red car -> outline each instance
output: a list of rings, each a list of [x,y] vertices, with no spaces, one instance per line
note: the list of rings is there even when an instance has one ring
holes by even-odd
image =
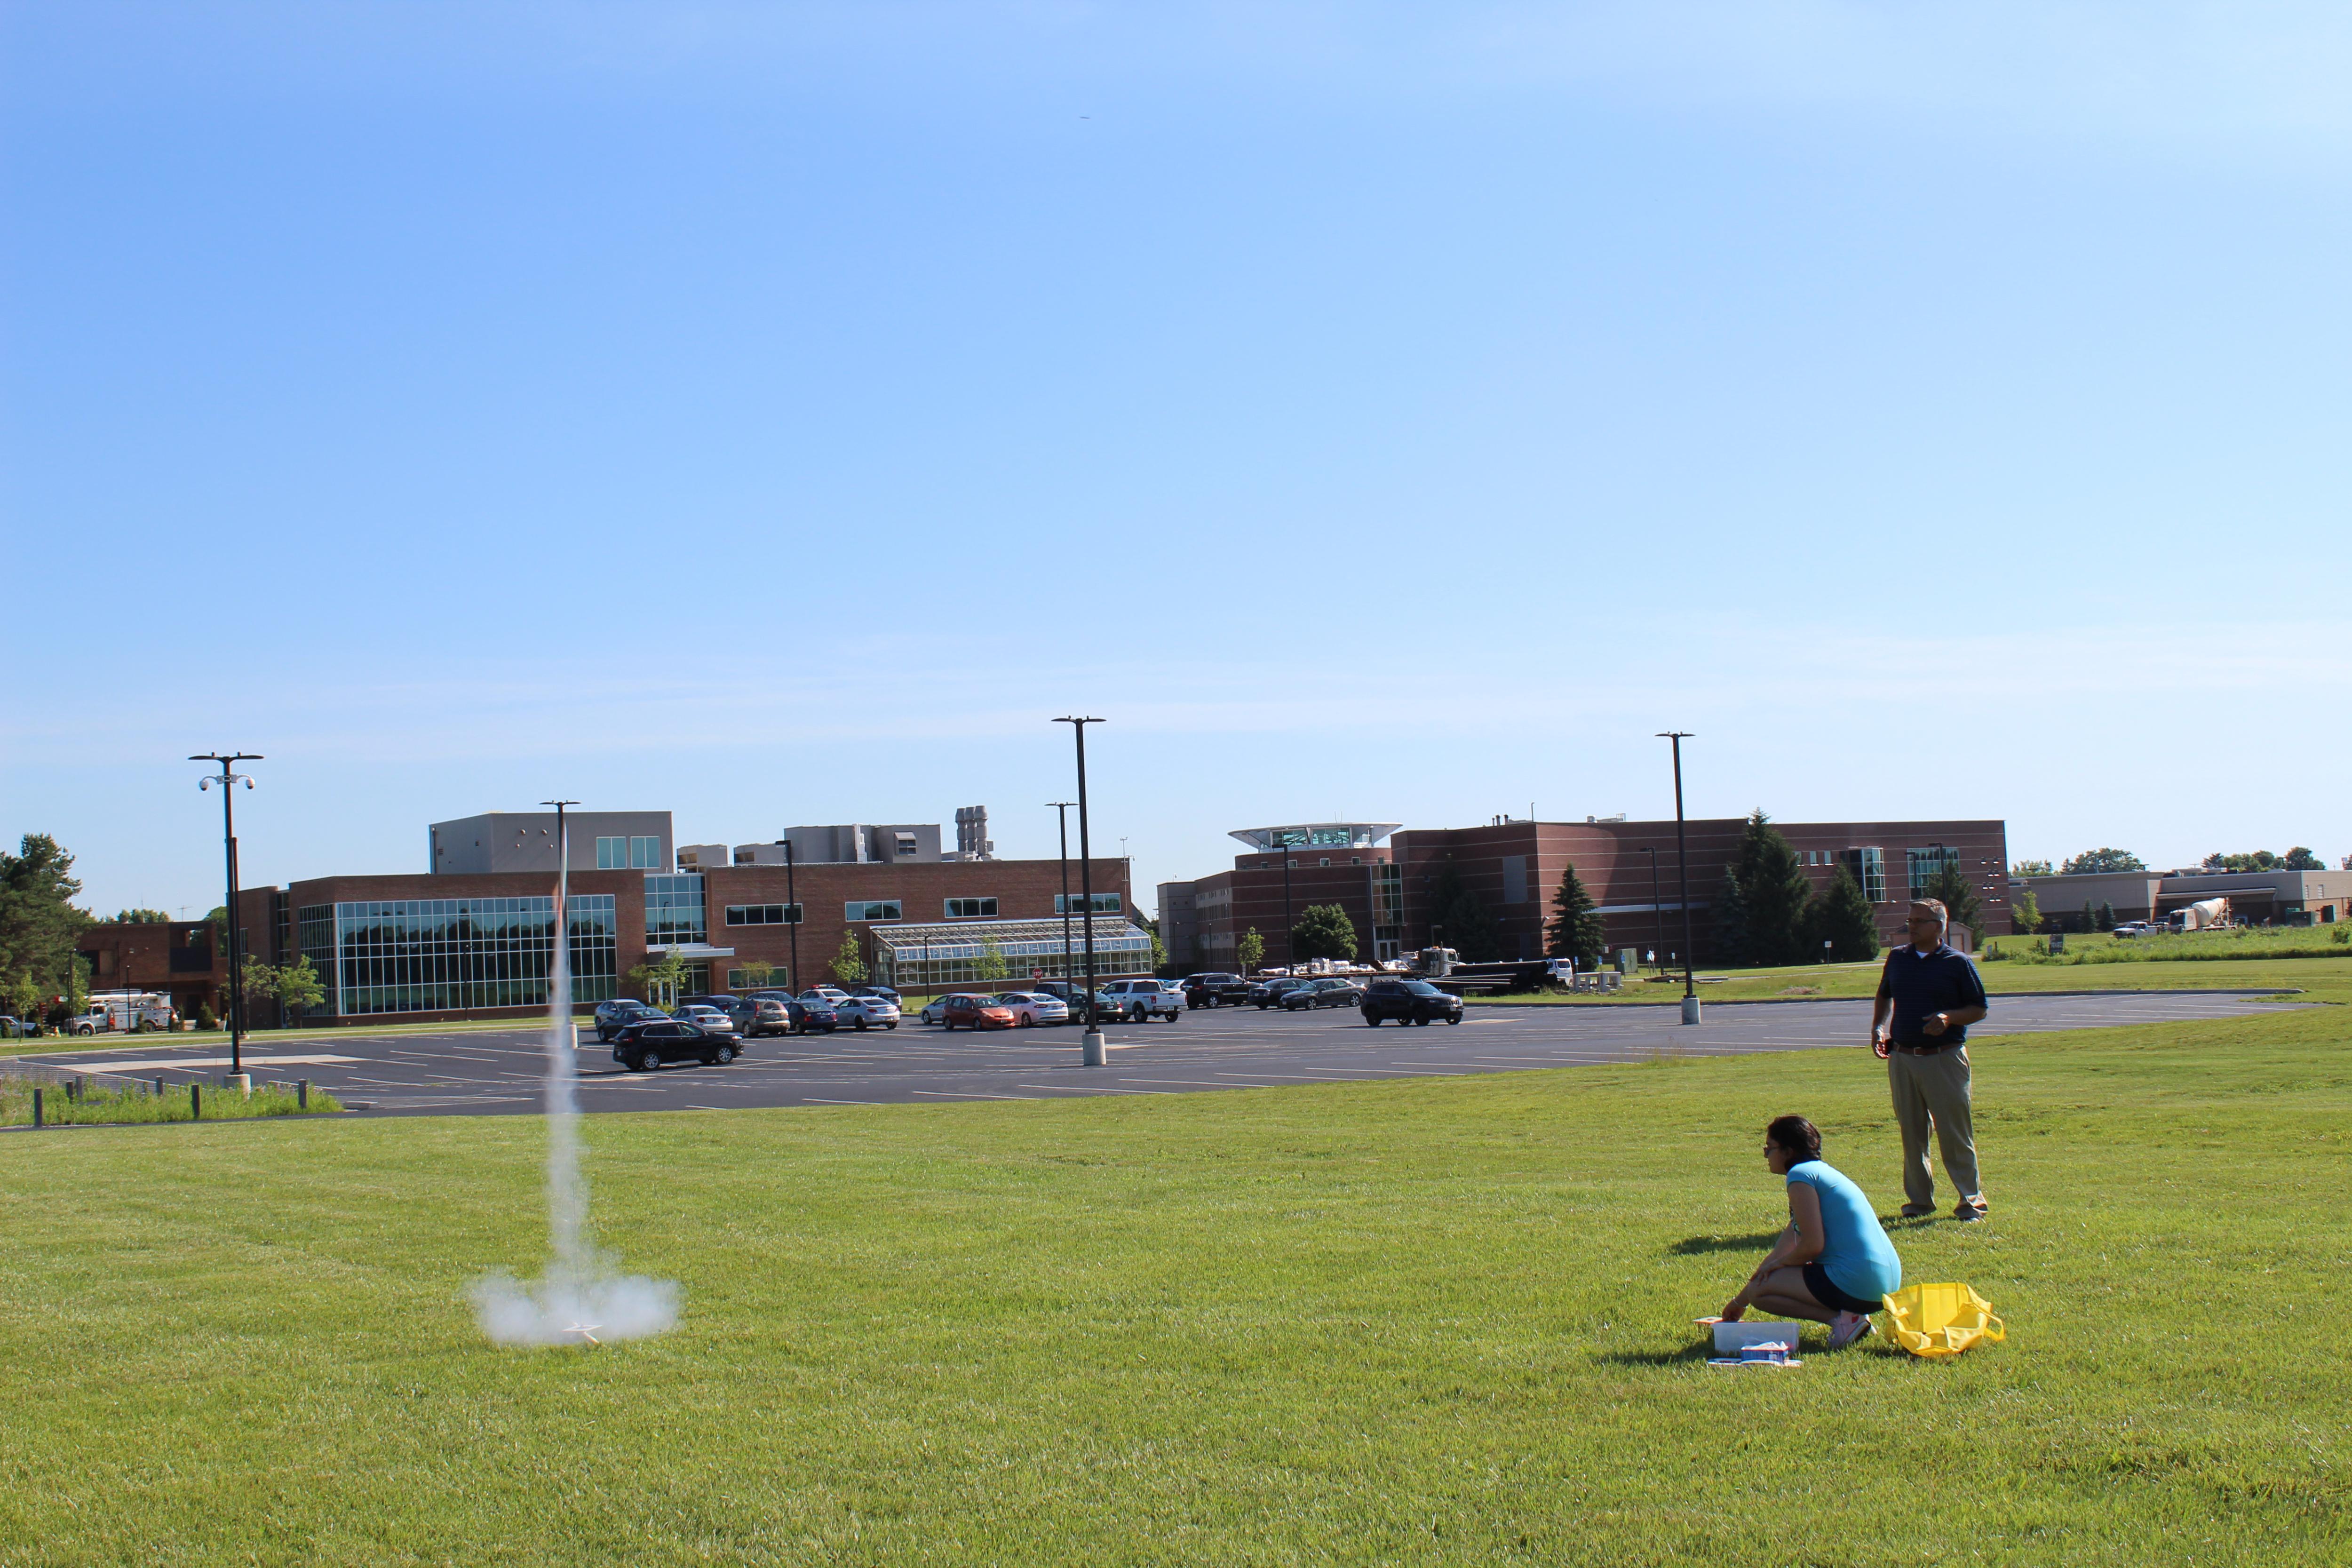
[[[1017,1026],[1017,1018],[1012,1009],[999,1005],[987,996],[958,994],[946,998],[941,1012],[941,1022],[950,1031],[961,1026],[975,1029],[1011,1029]]]

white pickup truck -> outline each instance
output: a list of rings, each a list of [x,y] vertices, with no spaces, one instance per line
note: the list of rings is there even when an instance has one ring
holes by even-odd
[[[84,1013],[71,1020],[67,1030],[73,1035],[85,1036],[112,1032],[132,1033],[168,1030],[175,1018],[168,997],[157,994],[120,992],[97,994],[89,998]]]

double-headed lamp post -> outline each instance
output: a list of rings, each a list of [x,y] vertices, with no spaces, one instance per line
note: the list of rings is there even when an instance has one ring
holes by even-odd
[[[1061,890],[1060,905],[1064,940],[1062,981],[1066,985],[1071,978],[1073,948],[1071,932],[1069,873],[1066,812],[1076,802],[1058,801],[1046,804],[1056,809],[1058,821]]]
[[[1097,1068],[1107,1064],[1107,1046],[1099,1026],[1096,973],[1087,787],[1083,732],[1086,725],[1103,721],[1100,718],[1064,716],[1055,721],[1072,723],[1076,743],[1078,808],[1080,815],[1080,858],[1086,981],[1087,1026],[1082,1044],[1082,1064]]]
[[[1693,935],[1688,876],[1683,784],[1680,765],[1680,740],[1693,737],[1690,731],[1659,732],[1659,738],[1669,738],[1672,744],[1675,802],[1679,886],[1685,937],[1683,958],[1685,971],[1685,993],[1682,1005],[1682,1022],[1685,1025],[1700,1024],[1703,1011],[1696,994],[1693,969]]]
[[[238,917],[238,859],[233,812],[233,791],[240,782],[248,790],[254,786],[252,777],[234,772],[234,763],[266,759],[259,753],[205,753],[191,756],[188,760],[217,763],[221,772],[200,778],[199,791],[208,790],[216,783],[222,787],[226,900],[224,939],[226,947],[228,1006],[232,1049],[231,1076],[241,1074],[241,1042],[245,1027]]]

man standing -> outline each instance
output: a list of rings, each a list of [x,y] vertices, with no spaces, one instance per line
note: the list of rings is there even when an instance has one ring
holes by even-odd
[[[1944,1171],[1958,1191],[1955,1218],[1967,1223],[1983,1218],[1987,1206],[1979,1186],[1972,1125],[1970,1066],[1965,1047],[1966,1028],[1988,1016],[1987,999],[1979,975],[1968,957],[1944,942],[1948,911],[1939,900],[1926,900],[1912,901],[1907,921],[1910,942],[1887,956],[1874,1009],[1870,1043],[1876,1056],[1888,1061],[1890,1087],[1903,1146],[1906,1218],[1926,1216],[1935,1210],[1934,1180],[1927,1150],[1931,1124],[1942,1156]]]

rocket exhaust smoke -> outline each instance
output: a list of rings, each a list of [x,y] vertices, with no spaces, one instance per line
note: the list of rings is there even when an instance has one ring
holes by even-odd
[[[544,1078],[544,1121],[548,1135],[546,1186],[551,1253],[542,1279],[524,1282],[501,1270],[477,1281],[471,1293],[483,1331],[497,1343],[510,1345],[597,1344],[658,1334],[675,1325],[680,1294],[675,1282],[618,1274],[615,1258],[596,1249],[589,1222],[588,1191],[581,1163],[569,956],[568,847],[559,833],[560,867]]]

